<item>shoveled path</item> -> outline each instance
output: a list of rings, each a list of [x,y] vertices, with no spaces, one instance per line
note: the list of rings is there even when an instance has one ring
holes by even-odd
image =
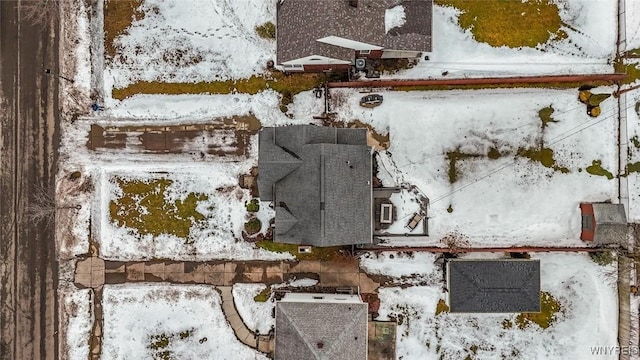
[[[310,278],[318,280],[318,287],[348,287],[359,286],[361,293],[374,293],[381,284],[360,270],[357,259],[336,262],[328,261],[223,261],[189,262],[155,260],[143,262],[128,262],[106,261],[96,256],[77,261],[74,278],[75,284],[80,287],[93,289],[96,296],[94,302],[94,312],[102,314],[101,293],[104,284],[114,284],[144,282],[163,282],[179,284],[205,284],[215,286],[221,297],[222,310],[236,337],[243,343],[264,353],[272,353],[274,347],[272,335],[258,335],[247,328],[237,312],[232,293],[232,285],[236,283],[263,283],[269,285],[286,282],[293,279]],[[102,316],[96,316],[91,341],[91,359],[98,359],[100,355],[103,329]]]

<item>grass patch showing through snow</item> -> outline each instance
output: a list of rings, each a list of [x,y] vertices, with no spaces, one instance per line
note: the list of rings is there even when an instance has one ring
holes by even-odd
[[[275,40],[276,36],[276,25],[271,22],[267,22],[255,28],[257,34],[261,37],[265,39],[271,40]]]
[[[479,42],[483,42],[495,47],[507,46],[512,48],[525,47],[535,47],[550,40],[561,40],[568,36],[565,31],[561,29],[562,25],[558,6],[549,0],[525,0],[521,1],[507,0],[435,0],[436,5],[455,7],[461,11],[458,20],[460,27],[465,30],[470,30],[475,40]]]
[[[343,260],[346,258],[342,251],[344,247],[312,247],[311,253],[298,253],[298,245],[294,244],[288,244],[278,243],[268,240],[262,240],[257,242],[256,243],[257,247],[270,251],[280,253],[288,252],[295,256],[298,260]]]
[[[152,354],[154,360],[168,360],[175,359],[174,352],[168,349],[173,341],[185,340],[189,338],[195,329],[191,329],[180,332],[176,334],[170,334],[168,335],[163,333],[158,335],[152,335],[150,338],[150,342],[148,348],[153,351]],[[207,340],[204,338],[199,341],[201,344]]]
[[[272,287],[268,286],[267,287],[254,297],[254,301],[257,302],[265,302],[270,298],[271,294],[271,288]]]
[[[106,55],[111,58],[115,56],[117,52],[114,41],[117,37],[124,34],[134,21],[141,20],[144,16],[144,12],[140,11],[139,9],[143,1],[141,0],[106,0],[104,4],[104,12],[105,50]]]
[[[542,123],[541,127],[544,129],[549,125],[547,124],[558,122],[557,120],[553,119],[552,115],[554,111],[553,106],[549,106],[542,109],[538,113]]]
[[[537,148],[519,148],[516,155],[527,158],[534,162],[538,162],[544,166],[563,173],[568,173],[571,171],[567,168],[556,165],[556,162],[554,158],[554,153],[552,149],[543,147]]]
[[[523,329],[534,323],[541,327],[543,329],[545,329],[552,325],[556,319],[556,315],[561,309],[560,303],[548,292],[541,292],[540,299],[541,297],[541,311],[538,313],[522,313],[517,316],[515,321],[519,328]]]
[[[219,81],[188,83],[168,83],[155,81],[147,82],[145,81],[134,83],[124,88],[112,90],[112,95],[114,99],[123,100],[128,97],[138,94],[166,94],[170,95],[181,94],[227,94],[236,93],[256,94],[267,89],[271,89],[282,94],[282,101],[285,106],[291,102],[293,96],[301,92],[310,90],[319,86],[324,80],[323,74],[308,73],[290,74],[286,75],[280,72],[275,71],[265,76],[253,76],[246,79]]]
[[[622,59],[618,58],[614,63],[614,67],[615,73],[622,73],[627,74],[627,78],[621,82],[624,84],[630,84],[640,79],[640,68],[636,67],[640,64],[634,63],[624,64]]]
[[[437,304],[435,314],[436,316],[444,312],[449,312],[449,307],[444,299],[440,299]]]
[[[111,221],[118,226],[135,229],[142,235],[150,234],[156,236],[163,234],[170,234],[184,239],[188,242],[191,227],[196,223],[205,219],[203,215],[196,210],[198,202],[209,199],[205,194],[189,193],[184,200],[177,200],[170,202],[166,200],[165,194],[172,181],[164,178],[153,180],[127,180],[115,177],[115,181],[122,191],[122,196],[110,201],[109,208]]]
[[[599,160],[593,160],[592,165],[588,166],[586,169],[587,173],[598,176],[604,176],[608,178],[610,180],[614,178],[614,176],[612,173],[605,169],[601,166],[601,161]]]

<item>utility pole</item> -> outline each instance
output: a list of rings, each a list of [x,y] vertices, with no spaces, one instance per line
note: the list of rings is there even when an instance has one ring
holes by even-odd
[[[74,83],[74,80],[61,75],[53,72],[52,73],[51,69],[46,68],[45,71],[45,73],[49,75],[53,75],[70,82],[70,83]]]

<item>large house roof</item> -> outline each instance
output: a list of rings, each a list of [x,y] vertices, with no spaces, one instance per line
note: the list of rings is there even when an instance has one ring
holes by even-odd
[[[366,144],[366,129],[343,129],[303,125],[262,129],[259,136],[258,186],[261,201],[274,201],[276,212],[274,241],[278,242],[319,246],[333,246],[366,243],[371,242],[372,216],[371,206],[372,186],[371,150]]]
[[[536,260],[450,260],[448,264],[448,281],[450,312],[477,313],[540,312],[540,262]]]
[[[303,359],[307,360],[320,359],[367,360],[367,330],[368,308],[366,303],[327,303],[305,302],[276,302],[275,360]]]
[[[319,42],[318,39],[334,36],[396,50],[431,51],[432,15],[432,0],[358,0],[358,7],[351,7],[348,0],[284,0],[277,3],[277,62],[281,63],[313,55],[326,56],[331,58],[350,61],[353,56],[353,50]],[[391,29],[386,34],[385,23],[385,11],[399,5],[404,7],[405,22],[402,26]]]

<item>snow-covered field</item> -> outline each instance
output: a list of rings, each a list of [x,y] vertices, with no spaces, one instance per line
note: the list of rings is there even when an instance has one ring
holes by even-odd
[[[435,5],[433,11],[433,48],[428,61],[421,61],[413,68],[395,75],[392,77],[412,78],[441,77],[443,72],[448,72],[448,77],[466,77],[497,76],[531,74],[606,73],[613,72],[611,62],[616,52],[616,17],[617,1],[613,0],[593,1],[575,0],[553,2],[559,5],[561,19],[565,25],[561,28],[569,35],[566,39],[546,43],[536,48],[521,48],[495,47],[475,41],[471,33],[460,28],[457,22],[457,9]]]
[[[238,178],[241,173],[248,172],[247,164],[242,162],[222,163],[214,162],[201,165],[194,164],[189,166],[173,164],[152,165],[146,169],[141,165],[109,171],[102,170],[97,201],[101,210],[99,234],[101,256],[106,259],[129,260],[159,258],[190,260],[225,259],[243,260],[252,259],[274,259],[287,258],[287,255],[267,252],[242,239],[241,235],[247,214],[244,202],[251,200],[247,191],[238,187]],[[190,193],[204,194],[209,198],[197,202],[196,211],[205,216],[205,220],[191,227],[188,238],[181,238],[172,234],[163,234],[156,236],[149,234],[142,234],[134,229],[118,226],[112,222],[109,212],[110,201],[118,198],[121,191],[119,186],[114,182],[114,177],[145,181],[162,178],[172,181],[165,193],[165,199],[168,203],[185,198]]]
[[[110,62],[105,72],[105,85],[108,94],[112,87],[121,88],[138,81],[189,82],[210,81],[245,78],[263,73],[268,60],[274,60],[276,42],[260,38],[254,28],[268,21],[275,23],[275,1],[251,0],[222,0],[218,1],[198,0],[190,0],[187,4],[179,0],[162,1],[154,0],[145,0],[141,8],[145,15],[141,20],[134,21],[126,33],[115,40],[115,44],[119,49],[118,55]]]
[[[359,93],[346,89],[335,109],[342,120],[360,119],[383,133],[390,132],[390,148],[379,156],[379,176],[385,186],[396,186],[403,183],[415,185],[430,199],[429,218],[429,239],[394,238],[391,243],[438,245],[443,237],[454,237],[465,243],[478,246],[538,245],[579,246],[580,216],[578,205],[584,201],[617,201],[617,181],[585,172],[595,159],[601,161],[601,167],[617,175],[617,114],[612,97],[601,104],[602,114],[596,119],[588,117],[584,105],[578,102],[576,90],[518,89],[512,90],[452,91],[444,92],[385,92],[383,105],[373,109],[358,107]],[[568,173],[545,167],[522,156],[515,156],[519,149],[538,148],[541,140],[552,150],[556,166],[568,169]],[[456,182],[450,183],[448,152],[456,151],[480,156],[456,160]],[[543,129],[538,111],[550,106],[554,109],[551,116],[554,120]],[[494,160],[487,156],[491,148],[498,150],[502,156]],[[607,92],[611,89],[597,89],[593,92]]]
[[[541,259],[541,290],[548,292],[560,302],[561,309],[555,322],[548,329],[542,329],[533,323],[524,329],[503,327],[503,320],[511,320],[516,316],[508,314],[452,314],[445,312],[435,316],[436,303],[446,296],[440,286],[417,286],[405,288],[384,288],[379,290],[381,304],[379,320],[403,317],[402,324],[398,324],[397,357],[408,359],[463,359],[468,355],[475,359],[583,359],[592,358],[591,346],[617,346],[617,295],[614,278],[607,274],[615,271],[615,266],[602,267],[594,263],[586,254],[532,254],[532,258]],[[398,263],[388,259],[384,260],[388,267],[402,266],[402,257]],[[442,275],[438,267],[434,272],[434,278]]]
[[[234,303],[239,314],[244,323],[251,330],[263,334],[268,334],[271,328],[275,326],[275,319],[271,316],[276,302],[268,300],[265,302],[256,302],[253,298],[266,288],[265,284],[259,284],[237,283],[233,285],[232,292],[234,299]]]
[[[138,285],[105,286],[103,296],[104,322],[104,334],[102,352],[102,359],[144,359],[157,358],[162,352],[170,352],[170,358],[183,359],[201,359],[210,358],[234,360],[238,359],[267,359],[263,355],[237,341],[222,312],[220,297],[213,287],[194,285],[185,286],[167,285]]]
[[[62,345],[61,358],[68,359],[87,359],[89,354],[89,341],[93,319],[91,293],[91,289],[77,289],[72,286],[60,288],[59,293],[61,297],[60,305],[62,334],[66,334],[66,337],[60,339]]]

